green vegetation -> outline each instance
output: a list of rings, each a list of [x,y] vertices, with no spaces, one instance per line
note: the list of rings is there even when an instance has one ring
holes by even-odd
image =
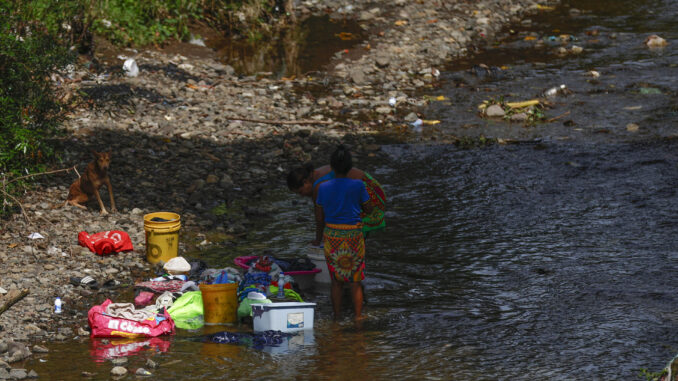
[[[14,7],[11,1],[0,0],[0,11],[5,16],[0,21],[0,111],[0,173],[14,175],[37,169],[54,153],[46,140],[53,135],[56,126],[60,123],[62,114],[61,105],[55,100],[51,86],[50,75],[63,69],[73,60],[74,56],[60,43],[59,36],[44,24],[28,19],[21,8]],[[58,23],[57,18],[52,18],[54,25]]]
[[[658,380],[667,373],[666,369],[662,369],[664,370],[657,372],[653,372],[646,370],[648,369],[642,368],[644,369],[640,369],[638,376],[648,381],[656,381]]]

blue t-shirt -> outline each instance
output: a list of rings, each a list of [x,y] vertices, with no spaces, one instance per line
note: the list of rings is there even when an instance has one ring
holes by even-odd
[[[369,196],[365,187],[363,181],[349,178],[335,178],[322,183],[318,187],[318,194],[316,203],[323,207],[326,223],[355,225],[362,221],[360,217],[362,208],[362,204],[369,200]]]

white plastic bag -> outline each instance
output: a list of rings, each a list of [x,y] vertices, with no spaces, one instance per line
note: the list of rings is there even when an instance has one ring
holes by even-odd
[[[171,259],[163,266],[164,270],[171,274],[176,274],[188,272],[191,270],[191,265],[183,257],[179,256]]]
[[[126,59],[123,65],[123,70],[126,74],[126,75],[130,77],[134,77],[138,76],[139,72],[139,70],[136,62],[134,58],[129,58],[127,59]]]

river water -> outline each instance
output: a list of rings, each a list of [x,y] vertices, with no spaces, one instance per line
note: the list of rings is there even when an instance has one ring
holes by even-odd
[[[107,358],[137,348],[126,366],[133,371],[150,358],[165,366],[152,370],[156,379],[426,379],[439,380],[598,379],[637,379],[640,368],[658,371],[678,352],[678,296],[672,275],[678,261],[677,194],[678,181],[677,86],[678,1],[670,0],[649,1],[565,1],[565,7],[533,17],[531,25],[513,26],[514,33],[507,40],[449,68],[441,76],[443,85],[434,95],[444,95],[450,101],[432,104],[424,117],[442,121],[422,132],[514,139],[521,143],[469,149],[439,144],[387,144],[375,158],[361,158],[359,166],[373,174],[384,185],[388,198],[387,230],[370,238],[367,247],[367,320],[359,327],[348,319],[332,324],[327,292],[307,293],[306,300],[318,302],[314,334],[294,339],[282,347],[259,350],[244,346],[206,344],[193,338],[222,328],[210,327],[195,331],[180,330],[175,337],[117,347],[88,339],[48,344],[50,352],[23,364],[50,379],[79,379],[81,371],[94,372],[104,380],[112,366]],[[284,256],[303,253],[312,233],[311,204],[282,189],[272,191],[270,205],[276,216],[263,220],[244,246],[253,254],[264,252]],[[476,105],[487,98],[530,99],[546,88],[563,83],[575,93],[556,100],[547,113],[552,117],[571,111],[566,117],[531,128],[478,118]],[[556,42],[537,49],[527,35],[534,32],[546,37],[569,33],[585,50],[582,55],[562,57],[553,54]],[[501,79],[478,78],[466,72],[474,63],[507,67]],[[646,35],[657,33],[672,43],[661,51],[651,51],[642,45]],[[212,265],[232,265],[233,252],[205,254]],[[583,74],[596,69],[602,76],[595,81]]]

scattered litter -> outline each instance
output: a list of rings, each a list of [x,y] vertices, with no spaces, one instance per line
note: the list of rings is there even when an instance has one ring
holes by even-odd
[[[638,105],[639,106],[630,106],[624,107],[624,111],[625,110],[633,111],[642,109],[642,106]]]
[[[420,119],[418,119],[411,123],[411,124],[413,127],[413,131],[417,133],[420,133],[422,130],[423,121]]]
[[[555,97],[556,95],[560,95],[567,94],[568,90],[565,84],[561,84],[560,86],[554,87],[551,88],[545,91],[544,90],[543,96],[546,97]]]
[[[596,71],[592,70],[588,72],[585,74],[594,78],[598,78],[600,77],[600,73]]]
[[[657,35],[650,35],[650,36],[646,38],[645,43],[647,47],[653,48],[664,47],[668,45],[668,42],[664,39],[660,37]]]
[[[390,99],[389,97],[389,104],[391,107],[395,107],[397,102],[397,101],[395,97],[391,97]]]
[[[111,21],[110,21],[106,19],[102,19],[101,22],[106,28],[110,28],[112,25]]]
[[[397,26],[404,26],[408,24],[408,21],[406,20],[398,20],[394,23],[396,27]]]
[[[139,73],[139,69],[136,62],[134,58],[129,58],[127,59],[126,59],[123,65],[123,70],[127,76],[132,77],[137,77]]]
[[[507,102],[506,105],[511,108],[515,109],[516,108],[521,108],[538,105],[540,103],[538,99],[532,99],[534,100],[530,100],[518,102]]]
[[[122,231],[113,230],[111,231],[105,231],[89,235],[87,232],[83,231],[78,234],[78,242],[80,246],[87,247],[93,252],[99,255],[103,255],[107,254],[133,250],[133,246],[130,238],[127,233]]]
[[[635,132],[639,131],[639,127],[637,124],[633,123],[630,123],[626,125],[626,130],[630,132]]]
[[[45,237],[40,234],[41,233],[34,232],[27,237],[30,239],[44,239]]]
[[[8,291],[1,287],[0,288],[0,294],[7,294]]]
[[[176,275],[189,272],[191,270],[191,266],[185,258],[181,256],[179,256],[170,259],[162,268],[172,275]]]
[[[574,54],[578,54],[582,53],[584,49],[582,47],[575,45],[573,45],[570,50],[570,52]]]
[[[68,256],[68,254],[64,252],[60,249],[56,247],[53,246],[48,248],[47,253],[50,255],[55,255]]]
[[[428,125],[436,125],[442,122],[439,120],[423,120],[423,124]]]
[[[191,35],[189,42],[191,44],[199,46],[206,47],[206,45],[204,41],[201,37]]]
[[[651,87],[643,87],[639,89],[640,94],[647,95],[655,95],[662,94],[662,92],[660,89]]]

